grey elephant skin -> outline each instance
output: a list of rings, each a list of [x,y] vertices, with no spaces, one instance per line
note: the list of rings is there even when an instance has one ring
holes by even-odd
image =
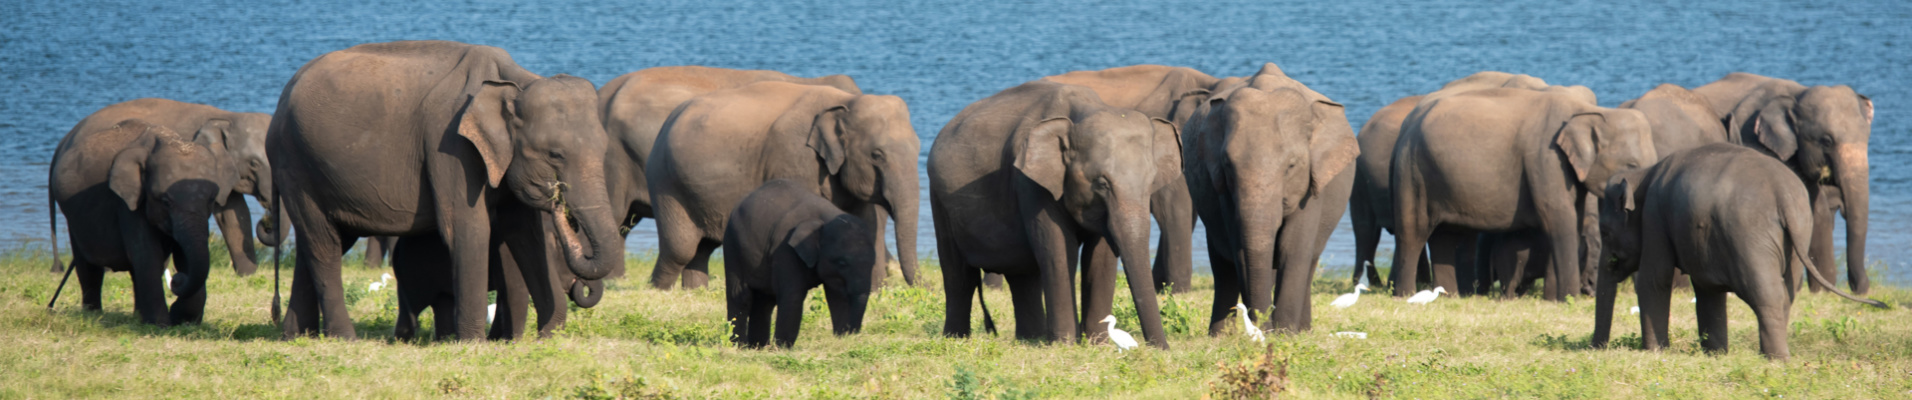
[[[340,257],[357,237],[439,234],[450,250],[451,276],[456,312],[452,314],[458,339],[482,339],[494,219],[508,217],[533,218],[543,224],[544,240],[555,241],[569,270],[583,280],[601,279],[623,261],[623,250],[604,188],[602,158],[607,144],[595,103],[596,88],[583,79],[561,75],[547,79],[522,69],[502,49],[441,41],[410,41],[361,45],[324,55],[303,66],[284,87],[268,138],[283,206],[297,232],[298,259],[289,311],[281,323],[287,337],[318,332],[337,338],[357,337],[341,295]],[[514,210],[506,206],[513,202],[527,207]]]
[[[1578,249],[1586,231],[1586,196],[1615,172],[1637,168],[1657,159],[1647,121],[1639,111],[1598,107],[1569,90],[1536,90],[1502,88],[1473,91],[1435,100],[1417,108],[1404,122],[1391,165],[1397,249],[1416,249],[1428,244],[1437,286],[1460,289],[1451,271],[1457,257],[1454,244],[1472,238],[1475,232],[1499,232],[1538,229],[1546,235],[1549,249]],[[1412,252],[1395,252],[1393,265],[1402,279],[1393,286],[1398,297],[1414,293],[1419,258]],[[1548,263],[1556,276],[1581,277],[1578,251],[1551,251]],[[1581,291],[1582,279],[1560,279],[1546,284],[1546,297],[1557,302]]]
[[[1711,353],[1726,353],[1728,343],[1726,292],[1732,292],[1749,305],[1758,321],[1761,352],[1771,359],[1786,359],[1790,355],[1787,343],[1790,307],[1799,286],[1801,269],[1821,284],[1830,286],[1805,257],[1813,223],[1806,188],[1787,173],[1788,167],[1770,157],[1743,147],[1720,143],[1671,154],[1649,169],[1614,176],[1605,190],[1601,221],[1607,261],[1597,291],[1596,326],[1590,342],[1595,348],[1604,347],[1609,339],[1617,282],[1637,272],[1635,290],[1639,300],[1642,341],[1648,351],[1669,346],[1668,322],[1671,282],[1675,268],[1690,274],[1696,300],[1702,348]],[[1856,301],[1883,307],[1883,303],[1860,299],[1834,289],[1835,293]]]
[[[669,66],[643,69],[614,78],[598,90],[598,105],[611,145],[607,148],[604,160],[606,186],[612,205],[625,209],[619,230],[626,233],[645,218],[653,218],[652,203],[645,175],[645,167],[656,139],[669,116],[679,105],[697,96],[719,90],[735,88],[756,82],[775,81],[834,87],[854,95],[863,94],[852,78],[840,74],[814,78],[803,78],[769,70],[742,70],[696,66]],[[620,277],[625,273],[620,266],[609,277]]]
[[[970,334],[971,301],[980,287],[980,272],[1002,273],[1013,298],[1017,338],[1025,340],[1074,341],[1086,330],[1093,341],[1105,338],[1102,330],[1083,326],[1110,314],[1115,288],[1117,254],[1124,265],[1147,265],[1150,200],[1159,181],[1161,151],[1180,151],[1179,147],[1156,144],[1176,142],[1177,130],[1166,121],[1132,110],[1107,106],[1087,87],[1037,80],[1005,90],[966,106],[940,132],[928,158],[931,204],[946,294],[945,336],[965,337]],[[1126,274],[1147,343],[1157,348],[1168,349],[1151,274],[1143,268],[1126,268]],[[1073,269],[1082,264],[1082,318],[1078,320]]]
[[[871,234],[865,221],[840,209],[804,185],[786,180],[772,180],[751,193],[732,211],[725,230],[726,260],[724,264],[727,318],[733,327],[732,342],[744,347],[757,348],[772,342],[771,313],[776,312],[774,344],[787,349],[797,340],[809,291],[821,285],[823,289],[835,335],[859,333],[871,290],[872,271],[880,267],[876,250],[881,240]]]
[[[222,110],[212,106],[157,98],[141,98],[107,106],[89,115],[69,131],[63,143],[77,136],[110,128],[127,119],[138,119],[146,123],[165,127],[191,141],[205,135],[208,146],[221,146],[236,173],[235,181],[226,184],[233,187],[232,198],[224,201],[224,206],[216,210],[214,216],[228,249],[234,272],[244,277],[255,272],[257,259],[253,252],[255,240],[250,208],[240,196],[251,195],[269,210],[273,206],[269,197],[273,190],[272,173],[265,151],[266,132],[272,116],[261,113],[239,113]],[[261,237],[269,245],[278,244],[277,238]],[[59,269],[56,258],[55,273]]]
[[[163,326],[201,322],[207,297],[205,281],[210,268],[207,219],[228,201],[236,175],[223,148],[186,140],[166,127],[135,119],[124,121],[97,131],[81,132],[62,141],[51,163],[48,185],[50,201],[67,217],[74,272],[78,275],[85,310],[101,310],[102,279],[107,270],[131,272],[133,280],[134,306],[141,322]],[[169,282],[177,300],[168,308],[162,281],[169,257],[180,272]]]
[[[1220,80],[1192,68],[1155,65],[1137,65],[1092,71],[1078,71],[1042,78],[1050,81],[1087,87],[1094,91],[1104,103],[1114,107],[1134,109],[1153,118],[1162,119],[1177,127],[1181,127],[1210,94],[1209,90]],[[1157,152],[1164,159],[1156,160],[1157,166],[1169,168],[1158,172],[1160,179],[1151,197],[1150,210],[1161,233],[1152,269],[1157,291],[1188,292],[1192,286],[1193,225],[1196,218],[1185,178],[1180,170],[1182,163],[1179,152]],[[1161,143],[1157,146],[1180,146],[1180,143]]]
[[[493,219],[493,237],[488,266],[488,290],[497,292],[496,311],[486,337],[491,340],[513,340],[522,337],[531,309],[537,312],[538,338],[550,338],[567,320],[566,294],[572,303],[584,308],[594,307],[601,299],[603,292],[602,280],[581,280],[561,266],[564,262],[556,242],[546,240],[545,224],[527,205],[507,201],[501,208],[499,217]],[[398,239],[391,253],[399,300],[394,335],[400,339],[415,339],[421,327],[416,317],[427,308],[433,309],[436,315],[456,315],[456,282],[442,278],[452,275],[451,254],[441,235],[428,233]],[[435,336],[440,339],[449,338],[456,329],[449,318],[436,318]]]
[[[921,144],[910,124],[908,107],[900,97],[886,95],[857,95],[831,87],[769,81],[709,93],[682,104],[666,122],[644,167],[659,231],[659,256],[651,277],[651,286],[666,290],[681,281],[685,288],[703,287],[708,281],[708,256],[722,241],[727,215],[749,192],[771,179],[787,179],[805,185],[868,223],[873,236],[883,237],[884,217],[895,219],[899,262],[906,282],[916,282],[916,230],[920,193],[917,162]],[[887,270],[873,271],[872,285],[880,285]]]
[[[1865,250],[1869,211],[1869,171],[1868,148],[1873,112],[1872,100],[1845,85],[1808,87],[1793,81],[1743,73],[1732,73],[1719,80],[1691,90],[1707,100],[1712,110],[1724,119],[1729,137],[1736,143],[1755,148],[1784,162],[1806,187],[1813,206],[1815,226],[1810,254],[1814,264],[1825,274],[1836,277],[1837,268],[1832,235],[1834,212],[1843,214],[1846,230],[1846,258],[1848,285],[1854,293],[1864,294],[1869,291]],[[1811,286],[1815,291],[1825,289],[1814,282]]]
[[[1236,85],[1219,87],[1204,107],[1192,116],[1184,134],[1185,165],[1183,169],[1197,209],[1207,231],[1211,265],[1215,272],[1216,290],[1209,328],[1211,336],[1222,334],[1236,303],[1246,304],[1263,328],[1294,332],[1310,330],[1312,311],[1308,292],[1317,262],[1329,236],[1349,202],[1354,176],[1353,164],[1360,151],[1342,105],[1288,77],[1271,62],[1254,75]]]
[[[1493,71],[1481,71],[1444,84],[1442,88],[1429,94],[1401,98],[1377,111],[1362,128],[1357,138],[1361,151],[1356,163],[1356,175],[1350,208],[1351,225],[1356,236],[1355,281],[1365,271],[1370,282],[1383,282],[1373,262],[1382,231],[1394,232],[1390,176],[1394,148],[1401,131],[1401,125],[1416,107],[1452,95],[1485,89],[1512,88],[1542,90],[1552,87],[1542,79],[1527,75]],[[1590,103],[1598,103],[1591,90],[1581,86],[1564,87],[1564,89]],[[1468,257],[1462,257],[1456,269],[1471,271],[1475,263]],[[1474,240],[1461,240],[1454,244],[1464,254],[1471,250]],[[1387,283],[1398,279],[1398,270],[1391,272]],[[1423,252],[1418,252],[1424,265],[1429,263]],[[1470,291],[1452,290],[1452,294],[1459,295]]]

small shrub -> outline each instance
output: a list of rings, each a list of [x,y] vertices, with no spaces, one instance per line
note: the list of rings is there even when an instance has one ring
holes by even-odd
[[[1217,362],[1217,368],[1222,372],[1216,381],[1210,383],[1210,390],[1214,398],[1229,399],[1274,399],[1289,386],[1288,372],[1289,360],[1285,357],[1276,361],[1274,344],[1270,343],[1266,350],[1258,360],[1245,360],[1236,365],[1232,366],[1225,362]]]
[[[436,389],[441,394],[462,394],[470,392],[470,378],[462,374],[440,379],[436,384]]]
[[[950,400],[1016,400],[1033,399],[1037,397],[1037,392],[1030,390],[1025,390],[1006,384],[999,379],[992,382],[982,378],[964,366],[957,366],[948,386]],[[998,386],[994,392],[991,386]]]
[[[604,374],[600,374],[587,383],[573,388],[570,398],[594,400],[633,399],[658,400],[688,398],[671,385],[655,385],[645,377],[626,374],[621,377],[613,378]]]

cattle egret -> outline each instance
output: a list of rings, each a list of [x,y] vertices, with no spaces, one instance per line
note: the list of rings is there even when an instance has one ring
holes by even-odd
[[[487,324],[492,323],[495,317],[496,306],[495,302],[487,306]]]
[[[1236,306],[1237,313],[1240,317],[1244,333],[1250,337],[1255,342],[1260,343],[1265,341],[1265,337],[1261,330],[1251,321],[1248,315],[1249,309],[1243,304],[1239,302]]]
[[[1353,305],[1358,301],[1361,291],[1369,289],[1365,284],[1357,284],[1353,293],[1341,295],[1331,302],[1331,306],[1338,308],[1347,308]]]
[[[173,273],[171,269],[164,269],[163,284],[166,290],[170,290],[170,282],[173,276]]]
[[[1633,314],[1638,314],[1640,310],[1640,307],[1636,306],[1632,306],[1634,307],[1631,307],[1630,312]]]
[[[1412,304],[1426,304],[1431,302],[1438,298],[1441,293],[1446,293],[1444,287],[1435,287],[1432,291],[1426,290],[1418,292],[1407,300],[1407,303]]]
[[[1103,319],[1101,322],[1108,324],[1108,335],[1111,341],[1117,346],[1119,351],[1131,349],[1139,345],[1130,334],[1115,328],[1117,320],[1112,314]]]
[[[1344,331],[1342,332],[1336,332],[1331,335],[1337,337],[1343,338],[1360,339],[1365,340],[1367,337],[1367,333],[1363,332]]]
[[[393,278],[392,274],[387,273],[381,275],[381,280],[377,282],[373,282],[368,285],[368,291],[378,291],[387,286],[387,281]]]

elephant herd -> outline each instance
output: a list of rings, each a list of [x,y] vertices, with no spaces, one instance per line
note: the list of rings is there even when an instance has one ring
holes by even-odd
[[[1849,283],[1863,295],[1870,101],[1847,86],[1812,86],[1739,72],[1692,90],[1668,84],[1615,108],[1600,107],[1588,88],[1555,86],[1530,76],[1485,71],[1383,107],[1355,135],[1341,104],[1291,78],[1271,62],[1251,76],[1218,78],[1190,68],[1145,65],[1066,73],[1023,83],[970,104],[943,126],[927,154],[928,198],[947,302],[944,335],[969,336],[972,299],[997,276],[1010,291],[1017,338],[1048,341],[1105,340],[1119,273],[1126,277],[1148,345],[1168,349],[1156,295],[1190,290],[1194,221],[1204,221],[1216,286],[1209,333],[1222,334],[1239,302],[1262,330],[1306,331],[1311,321],[1310,284],[1328,237],[1345,211],[1351,211],[1357,244],[1356,276],[1406,297],[1424,285],[1458,295],[1523,292],[1538,278],[1548,300],[1595,293],[1599,300],[1595,344],[1605,344],[1616,282],[1637,273],[1648,347],[1664,346],[1666,289],[1684,271],[1699,294],[1703,332],[1724,329],[1723,293],[1740,293],[1759,313],[1765,353],[1783,359],[1785,314],[1804,268],[1817,290],[1831,289],[1833,213],[1846,215]],[[887,279],[886,218],[895,220],[896,261],[906,283],[917,286],[918,157],[923,151],[903,98],[862,93],[853,79],[687,66],[650,68],[618,77],[600,88],[577,76],[532,74],[499,48],[439,41],[364,44],[320,56],[301,67],[285,85],[273,114],[235,113],[157,98],[115,104],[86,117],[59,143],[49,175],[49,198],[66,216],[85,308],[100,309],[100,280],[106,270],[132,272],[137,313],[144,322],[165,325],[201,321],[209,263],[207,217],[216,218],[240,276],[255,271],[247,194],[266,209],[256,240],[275,247],[295,229],[296,260],[286,313],[273,315],[287,336],[357,337],[340,281],[342,256],[359,238],[370,238],[368,258],[389,250],[400,293],[398,337],[415,336],[418,312],[433,308],[440,337],[512,339],[523,333],[531,305],[542,337],[563,324],[568,301],[590,308],[602,297],[603,280],[624,275],[624,236],[643,218],[655,219],[660,244],[649,284],[658,289],[705,287],[712,250],[725,245],[728,313],[737,343],[751,347],[773,342],[790,346],[809,290],[823,285],[837,335],[857,332],[870,294]],[[1392,272],[1385,281],[1371,262],[1383,229],[1397,240]],[[168,308],[160,281],[169,257],[179,271],[170,286],[178,299]],[[487,323],[488,291],[499,291],[498,323]],[[1724,334],[1708,336],[1707,349],[1724,349]],[[1162,232],[1151,261],[1151,222]]]

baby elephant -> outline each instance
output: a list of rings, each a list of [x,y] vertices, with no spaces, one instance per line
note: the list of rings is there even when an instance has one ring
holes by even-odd
[[[1725,353],[1728,343],[1726,292],[1733,292],[1750,306],[1758,320],[1761,352],[1771,359],[1787,359],[1789,310],[1803,269],[1816,281],[1829,288],[1807,259],[1813,225],[1806,189],[1786,166],[1769,156],[1739,145],[1715,143],[1672,154],[1650,168],[1619,174],[1609,180],[1600,215],[1606,265],[1600,273],[1596,326],[1591,340],[1594,347],[1604,347],[1608,339],[1617,282],[1637,271],[1636,291],[1639,302],[1644,347],[1653,351],[1668,345],[1669,292],[1675,268],[1689,274],[1696,298],[1702,348],[1709,352]],[[1885,304],[1834,291],[1843,297],[1881,307]]]
[[[725,231],[727,314],[733,328],[732,341],[746,347],[763,347],[770,338],[770,312],[777,310],[776,346],[789,348],[796,340],[808,291],[821,284],[824,288],[834,332],[839,335],[855,333],[860,330],[870,291],[871,272],[876,266],[876,238],[863,220],[839,209],[828,200],[794,182],[775,179],[752,192],[732,211]]]

